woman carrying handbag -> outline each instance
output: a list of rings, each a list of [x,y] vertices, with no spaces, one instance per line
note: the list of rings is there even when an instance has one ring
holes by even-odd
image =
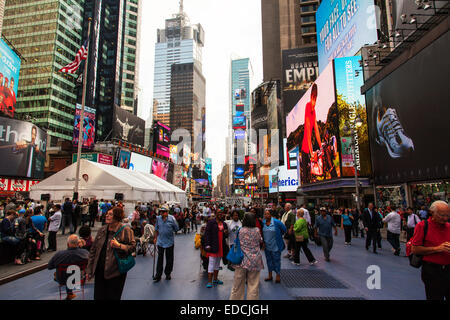
[[[308,247],[308,239],[309,235],[307,223],[303,216],[304,216],[304,209],[302,208],[297,211],[297,220],[294,226],[295,240],[296,238],[295,245],[294,260],[292,263],[296,265],[300,265],[300,249],[302,249],[306,256],[311,266],[318,262],[314,257],[312,253]]]
[[[134,258],[130,255],[135,251],[136,243],[133,231],[122,223],[124,216],[123,208],[115,207],[107,211],[105,218],[106,223],[98,232],[90,250],[88,264],[86,271],[88,281],[95,276],[94,293],[94,300],[120,300],[126,280],[127,273],[134,265]]]

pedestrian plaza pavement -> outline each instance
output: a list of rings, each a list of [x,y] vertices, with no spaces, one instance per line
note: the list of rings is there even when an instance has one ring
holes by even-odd
[[[331,262],[325,262],[321,248],[310,242],[309,246],[318,263],[311,267],[302,252],[300,257],[301,265],[296,267],[287,258],[282,258],[282,284],[264,282],[267,275],[267,269],[261,271],[260,300],[425,300],[425,290],[420,278],[420,269],[411,268],[406,257],[393,255],[390,244],[383,239],[383,247],[377,255],[365,250],[365,239],[353,238],[351,247],[344,245],[343,233],[340,229],[339,235],[334,240],[334,246],[331,252]],[[152,278],[153,258],[138,256],[136,266],[128,273],[122,300],[228,300],[233,282],[233,272],[223,267],[218,276],[225,284],[206,289],[207,277],[200,264],[200,252],[194,249],[194,234],[185,234],[176,234],[174,270],[172,274],[172,280],[168,281],[163,278],[159,283],[153,283]],[[53,280],[53,270],[44,270],[0,286],[0,300],[59,300],[58,284]],[[373,273],[367,273],[370,266],[378,266],[380,273],[380,289],[369,289],[366,282]],[[93,281],[85,285],[85,300],[93,300]],[[81,294],[77,293],[77,300],[82,299]],[[404,247],[402,243],[402,255],[404,255]]]

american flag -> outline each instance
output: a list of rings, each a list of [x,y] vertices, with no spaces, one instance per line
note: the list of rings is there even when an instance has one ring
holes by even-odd
[[[86,60],[88,55],[87,41],[84,42],[84,43],[77,53],[74,61],[71,63],[60,69],[59,72],[74,74],[78,69],[80,65],[82,60]]]

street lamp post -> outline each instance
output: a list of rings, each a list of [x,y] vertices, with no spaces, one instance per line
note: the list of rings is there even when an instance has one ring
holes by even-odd
[[[358,166],[356,162],[357,157],[356,156],[356,144],[355,137],[357,136],[357,132],[355,132],[355,128],[359,128],[362,124],[362,120],[358,117],[359,118],[353,118],[355,119],[350,121],[352,121],[351,125],[347,126],[347,130],[343,129],[349,132],[348,127],[350,127],[351,135],[352,136],[351,141],[353,160],[355,175],[355,180],[356,200],[356,204],[358,212],[360,212],[360,202],[359,187],[358,170]]]

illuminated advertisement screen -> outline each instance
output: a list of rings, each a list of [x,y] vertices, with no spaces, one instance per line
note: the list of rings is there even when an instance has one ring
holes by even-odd
[[[450,92],[448,84],[448,72],[442,72],[450,69],[449,59],[443,57],[450,57],[450,32],[447,32],[421,51],[366,92],[367,110],[368,115],[370,144],[374,177],[376,184],[383,185],[419,181],[425,181],[445,179],[449,177],[450,152],[448,147],[450,143],[449,125],[450,113]]]
[[[21,121],[4,117],[0,117],[0,176],[40,179],[44,178],[44,168],[46,155],[47,137],[46,132],[29,122]]]
[[[9,47],[3,39],[0,39],[0,115],[4,115],[13,118],[15,113],[16,105],[16,99],[18,88],[19,76],[21,64],[21,61],[17,54]]]
[[[83,143],[82,148],[84,149],[93,150],[95,143],[95,132],[96,110],[85,106],[84,116],[83,133]],[[73,141],[73,146],[76,147],[78,146],[80,125],[81,111],[82,106],[79,104],[77,104],[74,122]]]
[[[170,158],[170,139],[171,129],[162,123],[161,122],[157,122],[155,130],[156,144],[156,153],[166,158]]]
[[[245,136],[246,134],[244,130],[236,130],[235,133],[235,139],[237,140],[241,140],[245,139]]]
[[[121,150],[119,156],[119,160],[118,167],[126,169],[129,169],[130,163],[131,153],[127,151],[123,150]]]
[[[152,158],[141,155],[133,152],[130,159],[129,170],[136,171],[138,171],[146,173],[150,173],[152,168]]]
[[[296,105],[286,118],[287,140],[287,149],[291,150],[298,146],[301,160],[299,164],[301,184],[307,184],[340,177],[340,157],[338,147],[339,130],[338,123],[338,109],[336,104],[334,80],[333,63],[330,63],[315,82]]]
[[[354,177],[355,173],[354,169],[353,142],[355,141],[356,164],[359,175],[364,176],[369,176],[371,172],[370,153],[367,120],[367,116],[365,100],[365,96],[361,94],[361,87],[364,83],[363,75],[358,61],[363,58],[360,56],[347,57],[334,59],[336,89],[337,95],[337,103],[339,115],[339,125],[341,149],[342,176]],[[358,119],[358,124],[354,121]],[[358,69],[361,72],[357,73]]]
[[[245,170],[244,169],[244,165],[237,165],[235,166],[234,177],[236,179],[244,179],[244,174]]]
[[[319,72],[322,73],[331,61],[336,58],[350,56],[356,54],[364,44],[372,44],[377,41],[376,8],[373,0],[323,0],[316,13],[317,40],[319,64]]]
[[[235,116],[237,117],[233,117],[233,129],[246,129],[246,117],[244,116]]]
[[[169,169],[169,164],[167,163],[155,160],[153,160],[152,167],[152,174],[153,174],[165,180],[167,180],[167,176]]]

